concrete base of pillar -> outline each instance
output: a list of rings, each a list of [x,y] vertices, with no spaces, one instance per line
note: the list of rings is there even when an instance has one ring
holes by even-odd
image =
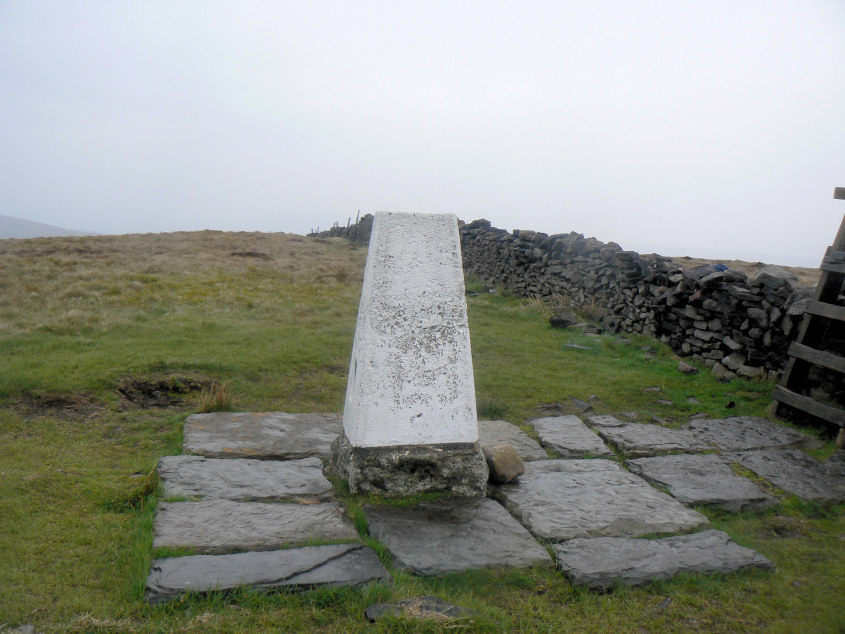
[[[459,496],[485,496],[488,477],[488,467],[479,443],[453,443],[426,445],[413,445],[378,447],[353,447],[345,434],[340,434],[332,446],[332,466],[337,475],[348,481],[351,493],[356,494],[401,497],[424,493],[443,492]]]

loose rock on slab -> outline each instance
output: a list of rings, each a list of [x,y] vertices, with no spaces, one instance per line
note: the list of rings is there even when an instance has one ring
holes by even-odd
[[[331,498],[333,491],[332,483],[322,474],[322,462],[317,457],[283,462],[248,459],[217,459],[182,455],[162,457],[159,462],[158,471],[165,496],[201,497],[211,499],[225,499],[241,501],[315,501]]]
[[[484,498],[452,498],[435,502],[416,504],[412,506],[378,505],[366,505],[364,509],[371,534],[385,544],[393,556],[397,566],[422,576],[438,576],[473,569],[497,566],[527,567],[539,564],[552,564],[549,555],[507,511],[494,501]]]
[[[483,452],[488,463],[490,481],[496,483],[505,483],[513,481],[523,473],[525,469],[524,462],[519,456],[516,451],[512,446],[505,444],[483,447]]]
[[[703,532],[654,540],[622,538],[575,539],[553,546],[557,559],[558,567],[569,577],[573,584],[583,585],[596,589],[607,589],[618,583],[629,585],[641,585],[652,581],[669,579],[681,572],[704,573],[731,573],[747,568],[773,569],[774,565],[767,559],[753,550],[735,544],[725,532],[709,530]]]
[[[359,544],[341,544],[298,548],[278,551],[250,552],[226,555],[200,555],[154,560],[146,583],[145,600],[153,604],[164,603],[188,592],[197,593],[232,590],[243,587],[265,590],[282,588],[307,589],[320,586],[335,586],[358,585],[375,581],[390,581],[390,576],[372,550]]]
[[[153,548],[188,548],[202,554],[221,554],[230,552],[275,550],[288,545],[301,545],[314,538],[324,542],[358,540],[357,532],[345,515],[343,507],[336,503],[300,504],[280,503],[240,502],[225,500],[204,500],[195,502],[160,502],[157,507],[154,528]]]

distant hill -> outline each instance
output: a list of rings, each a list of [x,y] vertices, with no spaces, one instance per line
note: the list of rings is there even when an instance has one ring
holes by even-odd
[[[43,237],[66,236],[75,236],[92,235],[92,233],[81,232],[67,229],[47,224],[4,215],[0,215],[0,239],[15,238],[28,238]]]

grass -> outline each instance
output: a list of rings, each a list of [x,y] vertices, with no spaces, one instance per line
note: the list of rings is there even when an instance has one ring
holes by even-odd
[[[0,624],[33,623],[38,630],[82,632],[379,631],[627,631],[839,631],[845,606],[845,523],[842,506],[805,505],[789,498],[770,512],[733,515],[704,510],[716,526],[775,561],[778,570],[771,574],[751,572],[727,577],[691,575],[641,588],[620,588],[602,595],[573,587],[554,570],[486,570],[425,580],[394,569],[395,584],[294,593],[238,593],[189,598],[164,607],[149,607],[141,599],[151,559],[151,528],[159,492],[153,470],[160,456],[180,453],[182,420],[202,408],[201,395],[226,386],[215,407],[259,411],[341,411],[366,252],[341,240],[311,240],[284,234],[196,233],[0,241],[0,551]],[[500,291],[469,297],[468,305],[479,411],[488,418],[504,418],[518,424],[549,411],[539,406],[569,409],[568,398],[590,399],[597,413],[638,412],[640,421],[655,417],[677,426],[699,411],[711,416],[764,414],[772,385],[747,381],[717,382],[707,371],[691,377],[677,372],[677,358],[664,345],[639,337],[594,336],[552,329],[534,306]],[[371,626],[361,616],[369,604],[431,593],[478,612],[472,622],[406,621],[397,617]],[[341,494],[363,538],[392,567],[388,552],[365,532],[364,500]],[[817,455],[830,455],[830,442]]]

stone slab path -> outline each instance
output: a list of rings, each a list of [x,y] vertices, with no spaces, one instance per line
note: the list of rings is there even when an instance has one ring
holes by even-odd
[[[225,591],[245,586],[261,590],[284,588],[306,589],[318,586],[358,585],[375,581],[390,581],[390,575],[380,562],[374,551],[359,544],[334,545],[306,547],[277,551],[249,552],[226,555],[200,555],[154,560],[146,583],[145,598],[151,604],[166,602],[188,592],[203,593],[215,590]]]
[[[548,455],[538,442],[529,436],[517,426],[503,420],[478,420],[480,445],[490,447],[503,444],[509,444],[516,450],[518,455],[525,461],[540,460],[548,459]]]
[[[684,506],[668,495],[657,490],[635,475],[627,471],[618,462],[602,459],[560,459],[527,463],[525,472],[517,482],[493,487],[493,496],[505,506],[536,537],[551,541],[561,541],[579,537],[620,536],[636,536],[653,533],[669,533],[695,529],[709,525],[708,520],[698,512]]]
[[[627,457],[632,458],[656,455],[669,452],[699,452],[713,449],[708,443],[698,438],[692,431],[681,429],[668,428],[655,424],[624,422],[610,416],[592,416],[587,419],[601,438],[613,445]]]
[[[555,543],[559,566],[574,582],[604,588],[617,582],[636,583],[668,578],[680,571],[728,572],[749,566],[770,567],[770,562],[714,530],[658,540],[630,539],[650,533],[669,533],[708,528],[706,517],[683,505],[709,504],[731,511],[764,507],[776,501],[749,480],[734,474],[729,463],[733,460],[785,490],[805,499],[845,500],[845,460],[822,463],[791,447],[812,445],[812,437],[762,419],[694,420],[681,429],[621,421],[612,416],[589,416],[590,429],[576,416],[553,416],[531,422],[545,445],[568,458],[550,460],[545,449],[520,428],[506,421],[478,421],[481,446],[510,445],[525,462],[525,473],[515,482],[490,487],[490,498],[454,498],[410,506],[367,504],[364,510],[372,535],[381,540],[392,554],[396,566],[417,574],[435,576],[492,566],[551,565],[551,557],[536,539]],[[167,601],[188,591],[202,592],[246,585],[256,588],[303,588],[390,580],[375,553],[356,542],[358,536],[322,470],[332,442],[342,428],[340,414],[291,414],[279,412],[266,414],[208,414],[191,416],[185,423],[184,450],[195,455],[169,456],[161,459],[158,474],[166,497],[203,498],[198,501],[160,502],[154,526],[154,548],[189,548],[204,554],[155,560],[148,580],[147,599],[151,602]],[[613,455],[596,433],[626,454],[630,471],[612,459],[576,459],[575,455]],[[348,543],[325,546],[300,546],[310,539]],[[672,497],[654,488],[667,487]]]
[[[618,583],[629,585],[641,585],[652,581],[669,579],[681,572],[710,573],[731,573],[747,568],[774,569],[772,562],[751,549],[739,546],[724,532],[712,530],[697,533],[654,540],[622,538],[575,539],[553,546],[559,567],[575,585],[583,585],[596,589],[607,589]]]
[[[550,556],[502,506],[487,498],[453,498],[446,500],[409,506],[383,505],[366,505],[364,509],[371,534],[385,544],[393,556],[397,566],[418,575],[437,576],[473,569],[496,566],[527,567],[539,564],[552,564]]]
[[[845,463],[833,458],[823,463],[797,449],[771,449],[741,452],[730,456],[741,464],[785,491],[804,500],[827,501],[845,501]]]
[[[641,458],[627,461],[630,470],[655,485],[668,487],[672,496],[684,504],[712,506],[736,513],[745,510],[759,510],[767,508],[777,503],[777,499],[763,492],[758,486],[748,479],[734,474],[730,466],[730,460],[719,455],[711,454],[676,454]]]
[[[528,422],[534,427],[541,442],[557,453],[562,458],[581,458],[588,455],[598,457],[609,457],[613,455],[611,450],[607,447],[599,436],[585,425],[578,416],[571,415],[539,418]]]
[[[238,413],[221,412],[190,415],[185,421],[183,433],[183,449],[185,453],[214,458],[252,458],[286,460],[315,456],[326,459],[331,457],[331,443],[342,430],[342,414],[334,414],[273,412],[269,413]]]
[[[153,528],[154,533],[153,548],[189,548],[204,554],[221,554],[239,551],[255,551],[276,550],[286,546],[302,545],[310,540],[333,541],[358,541],[358,534],[339,503],[298,504],[285,503],[238,502],[227,500],[205,500],[193,502],[159,502]]]
[[[322,462],[317,458],[307,458],[283,462],[249,459],[214,459],[197,456],[165,456],[159,460],[158,474],[166,497],[184,496],[245,501],[300,501],[311,502],[330,498],[333,494],[333,484],[322,474]]]

